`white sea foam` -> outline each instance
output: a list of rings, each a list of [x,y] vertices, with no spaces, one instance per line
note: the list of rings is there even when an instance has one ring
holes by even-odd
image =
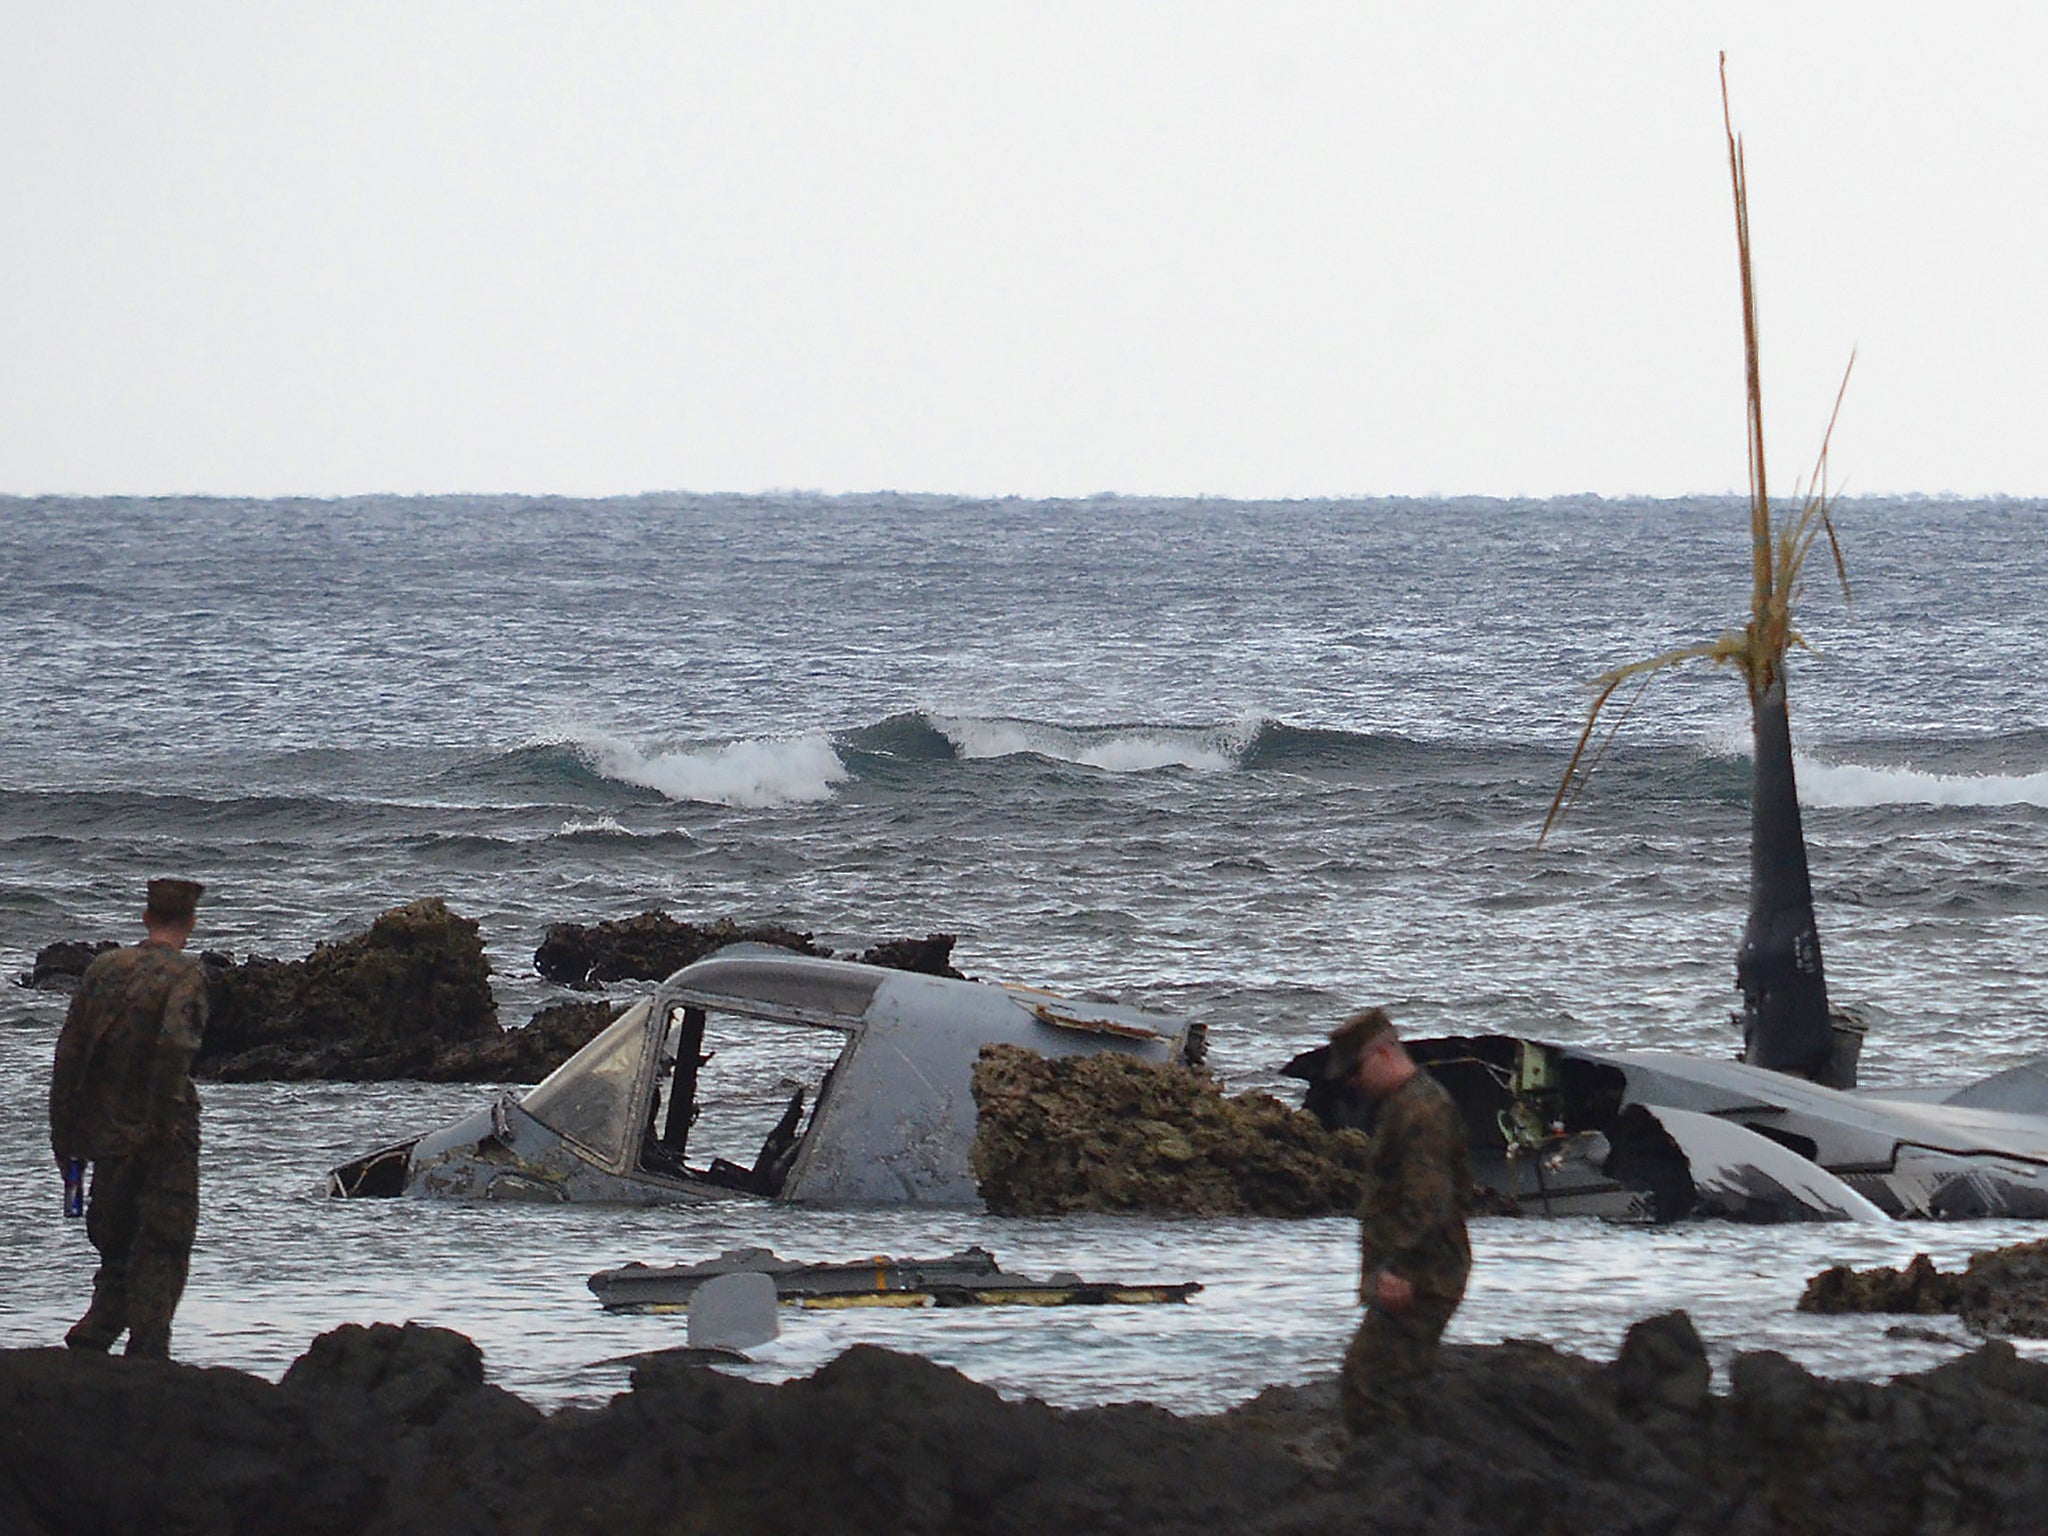
[[[1750,758],[1753,752],[1753,726],[1747,708],[1718,716],[1701,731],[1700,744],[1710,756]]]
[[[932,724],[951,741],[961,757],[969,759],[995,758],[1028,753],[1117,773],[1138,773],[1176,766],[1202,772],[1223,772],[1235,768],[1258,727],[1256,718],[1226,729],[1202,728],[1141,727],[1088,730],[1024,721],[936,715]]]
[[[601,735],[583,735],[576,742],[598,772],[610,778],[656,790],[669,799],[753,809],[822,802],[831,798],[834,786],[850,776],[825,736],[815,733],[792,738],[738,741],[713,747],[650,752],[625,739]]]
[[[1922,805],[1947,807],[2048,806],[2048,772],[2022,775],[1950,775],[1903,768],[1874,768],[1851,764],[1827,764],[1796,756],[1796,770],[1801,802],[1809,806],[1844,809],[1891,805]]]
[[[1890,805],[1919,805],[1941,807],[1990,807],[2024,805],[2048,807],[2048,772],[2017,775],[1946,774],[1906,768],[1823,762],[1795,750],[1794,763],[1800,801],[1803,806],[1832,809],[1856,809]],[[1749,759],[1754,746],[1746,722],[1738,718],[1718,722],[1702,740],[1713,754]]]
[[[600,815],[591,819],[571,818],[564,821],[559,829],[558,836],[614,836],[631,838],[634,834],[610,815]]]

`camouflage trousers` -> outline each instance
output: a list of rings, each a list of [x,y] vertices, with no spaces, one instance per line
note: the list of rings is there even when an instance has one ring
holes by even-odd
[[[67,1346],[106,1352],[125,1329],[129,1334],[128,1355],[168,1358],[172,1317],[185,1285],[198,1214],[198,1142],[196,1126],[168,1144],[134,1156],[97,1161],[94,1165],[86,1232],[101,1257],[89,1310],[66,1334]]]
[[[1352,1435],[1363,1435],[1375,1429],[1408,1422],[1414,1397],[1434,1371],[1441,1335],[1462,1299],[1462,1286],[1454,1296],[1419,1295],[1408,1308],[1397,1313],[1375,1305],[1368,1309],[1345,1355],[1339,1388],[1344,1421]]]

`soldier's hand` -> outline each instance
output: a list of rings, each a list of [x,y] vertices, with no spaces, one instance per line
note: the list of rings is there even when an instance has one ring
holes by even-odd
[[[1388,1311],[1397,1313],[1407,1310],[1413,1303],[1415,1294],[1412,1282],[1387,1270],[1380,1270],[1376,1276],[1373,1300],[1379,1306]]]

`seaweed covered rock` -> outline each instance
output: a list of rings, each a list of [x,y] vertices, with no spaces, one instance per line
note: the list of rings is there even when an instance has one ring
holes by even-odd
[[[1931,1314],[1958,1314],[1965,1325],[1981,1333],[2034,1338],[2048,1337],[2048,1240],[2037,1240],[1978,1252],[1960,1273],[1937,1270],[1926,1254],[1919,1254],[1901,1271],[1881,1267],[1859,1271],[1840,1265],[1813,1276],[1797,1304],[1802,1311]]]
[[[707,926],[681,921],[656,908],[633,917],[587,925],[567,922],[551,925],[535,953],[534,964],[543,978],[585,991],[618,980],[658,980],[726,945],[742,942],[768,943],[804,955],[829,957],[830,951],[814,945],[811,935],[773,924],[742,925],[724,917]]]
[[[118,947],[115,940],[90,941],[66,940],[46,945],[37,954],[30,971],[17,974],[17,985],[34,989],[68,991],[74,989],[88,966],[101,952]]]
[[[534,956],[535,967],[544,978],[577,990],[593,990],[618,980],[658,981],[727,945],[745,942],[773,945],[803,955],[830,959],[834,951],[816,944],[812,935],[776,924],[742,924],[726,916],[706,925],[677,920],[657,908],[632,917],[589,924],[567,922],[551,924]],[[933,932],[924,937],[884,941],[854,956],[860,963],[963,980],[950,961],[957,936]]]
[[[1238,1215],[1309,1216],[1351,1212],[1358,1202],[1368,1140],[1360,1131],[1327,1131],[1314,1117],[1258,1092],[1227,1099],[1215,1079],[1187,1067],[1155,1065],[1118,1052],[1050,1059],[1016,1046],[984,1046],[971,1080],[979,1122],[969,1161],[984,1203],[997,1214],[1055,1214],[1079,1211],[1172,1212],[1203,1216]]]
[[[1964,1324],[1980,1332],[2030,1338],[2048,1337],[2048,1240],[2037,1240],[1974,1254],[1960,1280],[1957,1309]]]
[[[457,915],[433,897],[392,909],[377,917],[367,934],[318,947],[304,961],[284,962],[256,957],[239,964],[209,965],[209,1023],[195,1069],[201,1075],[225,1080],[330,1078],[369,1080],[424,1076],[450,1045],[496,1039],[501,1033],[477,922]]]
[[[524,1027],[501,1031],[495,1036],[457,1042],[440,1051],[432,1062],[415,1074],[422,1081],[452,1082],[534,1083],[548,1075],[623,1013],[629,1004],[595,1000],[561,1002],[541,1008]]]
[[[1845,1265],[1834,1266],[1811,1277],[1799,1300],[1797,1310],[1820,1313],[1942,1314],[1957,1311],[1961,1276],[1938,1270],[1923,1252],[1902,1269],[1878,1267],[1860,1271]]]
[[[908,938],[886,941],[858,954],[857,959],[861,963],[882,967],[955,979],[967,979],[951,963],[951,954],[958,937],[954,935],[933,932],[922,939]]]

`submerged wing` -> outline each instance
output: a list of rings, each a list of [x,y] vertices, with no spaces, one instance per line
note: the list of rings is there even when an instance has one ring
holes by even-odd
[[[1659,1106],[1644,1106],[1685,1153],[1696,1191],[1695,1214],[1755,1222],[1840,1221],[1888,1222],[1890,1218],[1875,1204],[1808,1159],[1740,1124],[1698,1112]]]

